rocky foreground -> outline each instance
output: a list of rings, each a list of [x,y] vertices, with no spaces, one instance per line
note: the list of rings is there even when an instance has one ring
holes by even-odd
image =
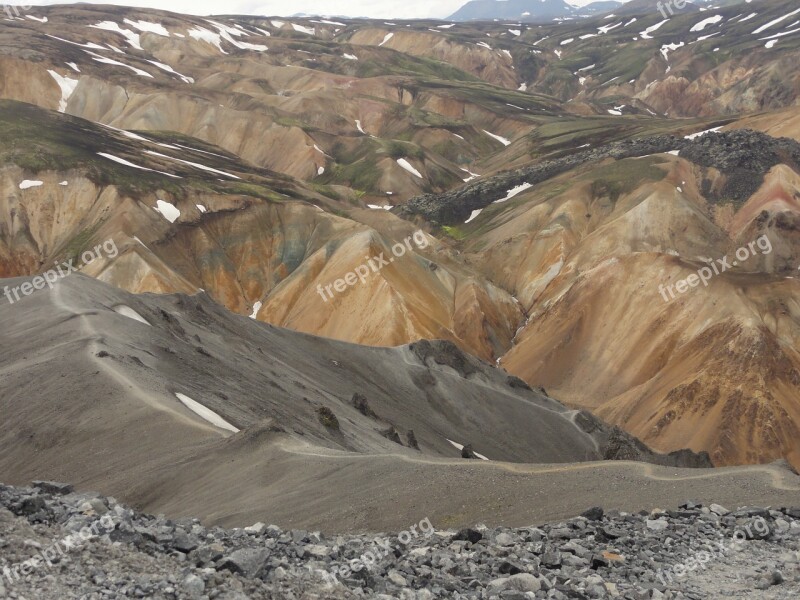
[[[396,534],[331,536],[305,531],[289,531],[261,523],[242,529],[207,528],[194,519],[169,519],[140,513],[95,493],[75,493],[70,485],[36,481],[31,488],[0,487],[0,598],[30,599],[172,598],[191,599],[302,598],[399,598],[405,600],[439,598],[626,598],[630,599],[713,598],[747,598],[794,599],[800,597],[800,508],[741,508],[732,512],[719,505],[704,506],[689,501],[676,510],[629,514],[594,508],[567,522],[517,529],[478,526],[460,531],[439,529],[425,517]]]

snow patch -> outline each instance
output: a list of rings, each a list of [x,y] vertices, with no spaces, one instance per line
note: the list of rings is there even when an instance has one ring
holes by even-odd
[[[153,78],[151,74],[143,70],[137,68],[115,60],[103,57],[92,52],[86,51],[88,53],[92,56],[93,60],[103,64],[107,64],[117,66],[121,66],[131,70],[142,77]]]
[[[173,223],[180,217],[181,213],[179,209],[172,204],[163,200],[159,199],[157,201],[157,206],[154,210],[158,212],[167,220],[171,223]]]
[[[645,29],[644,31],[640,32],[640,36],[644,39],[652,39],[652,36],[648,34],[655,32],[657,30],[670,20],[666,19],[652,26]]]
[[[463,450],[464,446],[446,438],[445,439],[452,445],[457,449],[460,451]],[[475,456],[482,460],[488,461],[489,459],[486,457],[478,453],[473,451],[474,452]]]
[[[61,90],[61,97],[58,110],[59,112],[64,113],[67,107],[69,99],[74,92],[79,82],[79,79],[72,79],[59,75],[55,70],[48,70],[48,72],[53,78],[59,86]]]
[[[700,32],[704,30],[707,26],[712,25],[718,23],[724,19],[721,15],[715,15],[715,16],[707,18],[699,22],[693,26],[690,30],[690,32]]]
[[[219,170],[197,163],[176,158],[152,151],[144,151],[148,154],[175,161],[206,171],[236,179],[242,179],[235,175]]]
[[[486,134],[503,144],[505,146],[509,146],[512,142],[506,138],[503,137],[492,133],[485,130],[483,130]]]
[[[796,14],[800,13],[800,9],[796,9],[796,10],[774,20],[769,22],[753,31],[753,35],[758,34],[790,17]]]
[[[685,46],[685,42],[681,42],[677,44],[674,43],[662,45],[660,51],[666,61],[668,61],[668,56],[669,52]]]
[[[410,173],[421,179],[423,178],[422,174],[415,168],[406,160],[406,159],[402,158],[397,160],[398,165]]]
[[[473,210],[470,216],[464,223],[467,224],[474,220],[476,218],[482,213],[483,209],[476,209],[478,210]]]
[[[129,25],[142,32],[153,33],[165,37],[170,37],[170,33],[162,24],[149,22],[144,20],[134,21],[127,18],[123,20],[125,24]]]
[[[529,183],[524,183],[507,191],[507,195],[503,198],[495,201],[492,203],[496,204],[505,202],[511,199],[517,195],[533,187],[533,185]]]
[[[174,394],[180,401],[185,406],[196,414],[216,427],[238,433],[240,430],[229,423],[216,413],[199,403],[185,395],[177,392]]]
[[[199,26],[196,28],[188,30],[188,33],[191,38],[199,41],[203,41],[214,46],[223,54],[228,54],[221,46],[221,34],[212,32],[211,31]]]
[[[165,175],[169,177],[176,178],[182,178],[176,175],[160,171],[159,171],[135,164],[122,158],[106,153],[98,152],[97,154],[107,159],[129,167],[135,168],[141,170],[150,172],[154,172]]]
[[[180,78],[186,83],[190,84],[194,83],[194,79],[190,77],[182,75],[182,74],[174,70],[171,66],[158,62],[154,60],[148,60],[146,61],[161,69],[169,73],[176,75]]]
[[[722,126],[714,128],[698,132],[685,136],[684,135],[684,139],[693,140],[700,137],[712,132],[716,132],[723,128]]]
[[[130,307],[126,305],[119,305],[112,308],[117,313],[128,318],[132,319],[147,325],[150,326],[152,325],[144,318],[140,314]]]
[[[294,30],[298,32],[304,33],[310,35],[316,35],[316,31],[315,28],[311,28],[296,24],[292,23],[291,25]]]
[[[143,50],[140,44],[140,35],[132,30],[122,28],[120,25],[113,21],[105,21],[89,26],[89,27],[113,32],[122,35],[132,47],[138,50]]]
[[[36,187],[40,187],[44,185],[43,181],[29,180],[23,180],[19,185],[19,190],[25,190]]]

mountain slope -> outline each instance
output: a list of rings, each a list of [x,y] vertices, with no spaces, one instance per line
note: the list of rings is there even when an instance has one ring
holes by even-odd
[[[445,223],[459,223],[471,210],[479,213],[468,224],[452,225],[472,263],[520,300],[528,319],[515,336],[513,349],[501,359],[500,365],[534,385],[543,385],[566,403],[595,411],[660,449],[685,446],[709,451],[717,464],[737,464],[786,457],[796,465],[800,459],[800,406],[797,402],[800,370],[797,270],[800,260],[797,226],[800,209],[800,143],[745,131],[707,134],[694,140],[661,137],[586,151],[582,161],[574,156],[484,180],[447,195],[419,198],[404,207]],[[711,275],[700,289],[675,290],[675,284],[705,268]],[[728,261],[718,274],[707,267],[710,259]],[[616,154],[616,161],[594,162]],[[743,247],[747,257],[736,259]],[[589,381],[594,392],[585,393]]]
[[[70,480],[176,514],[188,512],[229,523],[263,514],[268,503],[285,521],[326,522],[326,513],[302,517],[297,507],[320,495],[305,492],[326,482],[358,493],[382,480],[376,474],[388,467],[396,483],[409,476],[439,479],[437,485],[486,472],[486,467],[459,468],[464,461],[456,444],[467,445],[513,473],[502,461],[535,463],[572,462],[610,457],[647,460],[670,465],[708,466],[707,457],[683,453],[667,457],[654,455],[634,439],[584,413],[573,411],[445,342],[421,342],[399,348],[367,348],[299,334],[235,316],[205,296],[135,296],[78,273],[17,302],[0,304],[1,343],[18,351],[0,356],[4,391],[2,402],[6,426],[0,434],[3,452],[0,465],[7,481],[18,482],[34,476]],[[452,497],[441,510],[458,511],[462,500]],[[639,468],[623,462],[619,472],[640,473]],[[328,503],[327,513],[342,515],[334,503]],[[21,280],[4,280],[3,285],[16,286]],[[86,461],[88,453],[103,460]]]
[[[580,18],[548,23],[334,20],[229,15],[207,18],[117,7],[75,6],[40,8],[33,17],[0,22],[0,97],[17,101],[2,105],[3,150],[0,275],[30,275],[113,237],[120,254],[86,266],[84,272],[128,291],[195,294],[201,289],[233,312],[297,330],[367,345],[397,346],[423,339],[443,339],[513,372],[575,407],[589,407],[665,452],[689,446],[724,464],[798,458],[796,270],[798,263],[798,154],[792,142],[730,131],[684,140],[709,129],[753,129],[798,139],[797,102],[798,15],[789,0],[765,0],[738,6],[712,4],[701,12],[683,11],[666,21],[653,7],[634,14]],[[658,286],[673,286],[699,269],[764,237],[774,249],[725,272],[705,286],[665,302]],[[370,273],[363,283],[352,277],[378,256],[388,257],[399,242],[404,256]]]
[[[493,360],[506,348],[523,315],[511,296],[467,268],[442,243],[382,210],[377,218],[368,210],[364,224],[340,216],[349,204],[327,187],[307,186],[288,177],[253,167],[189,137],[116,131],[18,103],[0,101],[0,127],[15,144],[4,152],[0,186],[5,192],[1,210],[8,228],[0,243],[0,276],[30,275],[57,260],[62,261],[112,237],[118,241],[120,253],[88,266],[87,273],[134,292],[193,293],[202,289],[232,311],[330,337],[380,345],[396,345],[423,338],[443,338],[455,340],[478,355]],[[360,279],[340,294],[318,292],[356,271]],[[378,265],[377,256],[398,263],[364,272],[364,265]],[[369,306],[369,314],[356,320],[353,315]],[[401,257],[393,246],[404,241]],[[31,187],[22,186],[25,181],[41,182]]]

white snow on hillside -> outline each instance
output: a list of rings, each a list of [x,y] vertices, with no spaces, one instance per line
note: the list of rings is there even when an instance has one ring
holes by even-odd
[[[181,78],[184,82],[189,84],[194,83],[194,79],[190,77],[184,75],[174,70],[171,66],[158,62],[154,60],[148,60],[146,61],[161,69],[169,73],[174,74]]]
[[[509,146],[512,142],[508,139],[485,130],[483,130],[486,134],[503,144],[505,146]]]
[[[208,43],[216,47],[221,53],[226,54],[228,53],[221,47],[221,37],[219,33],[215,33],[203,27],[198,26],[196,28],[188,30],[190,37],[196,40]]]
[[[467,224],[474,220],[476,218],[482,213],[483,209],[476,209],[478,210],[473,210],[470,216],[464,223]]]
[[[216,427],[238,433],[240,430],[224,420],[221,416],[187,396],[176,392],[175,395],[180,401],[185,406],[193,412]]]
[[[304,33],[310,35],[315,35],[316,31],[315,29],[292,23],[291,25],[294,30],[298,32]]]
[[[23,180],[19,185],[19,190],[25,190],[36,187],[40,187],[44,184],[42,181],[28,180]]]
[[[715,15],[717,16],[710,17],[703,20],[694,25],[690,30],[690,32],[700,32],[704,30],[707,26],[712,25],[718,23],[724,19],[721,15]]]
[[[158,212],[167,220],[171,223],[173,223],[180,217],[181,213],[179,209],[172,204],[163,200],[159,199],[157,201],[157,207],[154,209]]]
[[[150,172],[154,172],[165,175],[172,178],[182,178],[176,175],[152,169],[139,165],[133,163],[122,158],[107,153],[99,152],[97,154],[107,159],[122,165],[141,170]]]
[[[685,136],[685,139],[692,140],[696,139],[705,135],[712,132],[716,132],[722,129],[722,126],[714,128],[698,132]]]
[[[144,20],[134,21],[126,18],[123,22],[128,25],[129,25],[142,32],[153,33],[165,37],[170,37],[170,33],[162,24],[149,22]]]
[[[524,183],[507,191],[507,195],[503,198],[495,201],[492,203],[496,204],[505,202],[511,199],[517,195],[533,187],[531,183]]]
[[[61,90],[61,97],[58,110],[59,112],[64,113],[67,107],[69,99],[74,92],[79,82],[79,79],[71,79],[67,77],[59,75],[55,70],[48,70],[48,72],[53,78],[59,86]]]
[[[240,177],[223,171],[212,168],[202,164],[168,156],[154,151],[145,151],[145,153],[185,164],[199,169],[235,179],[241,179]]]
[[[758,34],[775,25],[796,14],[800,13],[800,8],[787,14],[774,20],[769,22],[753,31],[753,35]]]
[[[683,42],[679,42],[681,43],[675,44],[676,43],[666,44],[661,47],[660,51],[666,61],[668,61],[668,55],[670,51],[673,51],[684,46],[686,44]]]
[[[112,308],[117,313],[128,318],[132,319],[147,325],[150,326],[152,325],[144,318],[140,314],[130,307],[126,305],[119,305]]]
[[[397,160],[398,165],[405,170],[419,178],[423,178],[422,174],[415,168],[406,160],[406,159],[402,158]]]
[[[464,446],[446,438],[445,439],[452,445],[457,449],[460,451],[463,450]],[[484,460],[488,461],[489,459],[486,457],[476,452],[474,452],[475,456],[482,460]]]
[[[89,51],[85,51],[92,56],[92,59],[100,63],[105,64],[124,67],[143,77],[152,78],[154,77],[151,74],[145,71],[118,61],[104,57]]]
[[[466,183],[468,183],[473,180],[480,177],[480,175],[472,172],[468,169],[462,167],[461,170],[465,172],[469,175],[469,177],[462,180]]]
[[[73,45],[83,48],[101,50],[108,50],[105,47],[92,42],[84,44],[79,43],[75,42],[62,38],[49,34],[45,34],[47,37]]]
[[[666,19],[658,23],[645,29],[644,31],[640,32],[640,36],[644,39],[653,39],[649,34],[654,32],[657,30],[670,20]]]
[[[105,21],[89,26],[89,27],[113,32],[122,35],[132,47],[138,50],[142,50],[143,49],[140,44],[140,35],[132,30],[122,28],[120,25],[113,21]]]

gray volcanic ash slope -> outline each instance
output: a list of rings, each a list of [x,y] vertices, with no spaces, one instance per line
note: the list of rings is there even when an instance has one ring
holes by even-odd
[[[305,335],[234,316],[204,295],[134,296],[83,276],[62,280],[50,294],[46,291],[0,308],[7,345],[21,352],[4,354],[6,401],[17,431],[30,432],[33,409],[42,417],[53,417],[48,439],[54,452],[62,439],[66,447],[76,441],[70,436],[51,435],[64,426],[63,410],[86,409],[74,427],[81,429],[93,412],[120,409],[132,419],[146,408],[195,439],[218,436],[218,429],[182,406],[179,396],[189,397],[240,431],[259,426],[332,449],[363,453],[398,453],[458,457],[461,453],[450,441],[474,446],[475,451],[494,460],[549,463],[599,459],[617,454],[659,462],[670,463],[670,458],[651,456],[630,437],[620,442],[619,433],[587,414],[569,410],[521,381],[466,354],[447,341],[422,341],[394,349],[368,348]],[[43,429],[17,440],[35,448]],[[710,466],[700,456],[691,458],[688,466]],[[113,422],[109,422],[110,441],[118,439]],[[49,403],[44,414],[32,397]]]
[[[790,494],[782,467],[770,466],[720,470],[666,469],[640,463],[612,462],[536,466],[532,463],[574,463],[611,457],[693,466],[707,464],[707,458],[687,452],[656,456],[638,441],[582,412],[571,411],[516,379],[441,342],[421,342],[393,349],[367,348],[295,333],[233,315],[204,296],[135,296],[81,275],[75,275],[18,302],[0,304],[0,330],[5,351],[1,359],[3,428],[0,470],[8,483],[23,483],[35,478],[51,478],[110,493],[146,509],[200,517],[212,522],[241,525],[260,519],[332,530],[398,528],[421,509],[455,526],[490,518],[521,525],[536,517],[562,517],[597,499],[632,507],[643,500],[703,495],[729,502],[754,502]],[[466,460],[452,443],[467,445],[492,461]],[[22,280],[5,280],[2,285],[18,286]],[[537,496],[535,506],[518,500]]]

